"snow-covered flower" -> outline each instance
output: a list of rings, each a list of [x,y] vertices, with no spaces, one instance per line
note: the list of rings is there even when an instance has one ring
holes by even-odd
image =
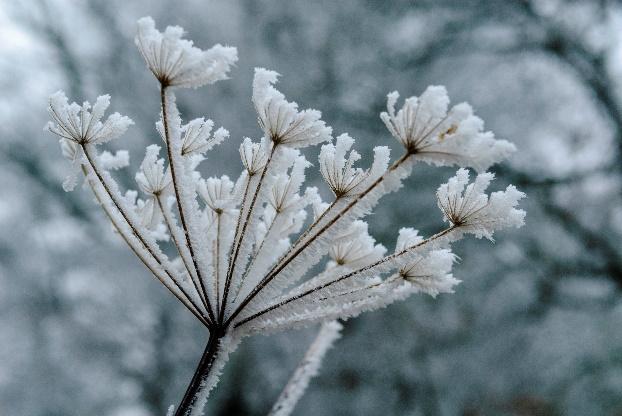
[[[526,196],[512,185],[508,185],[505,191],[494,192],[488,196],[485,192],[495,175],[487,172],[477,175],[473,183],[469,183],[469,172],[465,169],[459,169],[454,177],[450,178],[448,182],[440,186],[437,191],[437,200],[439,208],[443,211],[445,221],[449,222],[453,226],[459,228],[461,232],[474,234],[478,238],[485,237],[491,241],[494,231],[510,227],[520,227],[524,224],[525,211],[515,208],[519,201]]]
[[[304,171],[311,164],[301,155],[297,155],[294,161],[289,175],[284,173],[276,175],[268,196],[267,203],[273,207],[276,212],[285,212],[299,207],[298,203],[301,198],[298,194],[305,178]]]
[[[276,144],[281,144],[296,148],[309,146],[330,140],[332,131],[321,119],[321,114],[318,110],[308,109],[298,112],[298,105],[294,102],[288,102],[283,94],[274,88],[272,84],[276,83],[279,73],[261,68],[256,68],[253,84],[253,103],[257,112],[259,123],[266,137]]]
[[[60,137],[59,141],[62,153],[71,163],[70,171],[63,184],[63,189],[68,192],[75,188],[81,165],[84,161],[82,145],[98,145],[120,137],[134,121],[117,113],[110,115],[103,124],[101,120],[110,103],[110,95],[99,96],[92,108],[89,102],[84,102],[81,106],[74,102],[70,104],[64,92],[58,91],[50,96],[49,100],[48,111],[53,121],[47,122],[45,129]],[[101,155],[102,169],[124,167],[129,158],[128,152],[120,151],[114,156],[108,152]]]
[[[159,157],[160,145],[149,145],[135,178],[143,198],[134,189],[123,192],[111,172],[130,163],[127,151],[97,153],[95,146],[120,136],[132,121],[115,113],[101,123],[110,97],[100,96],[94,106],[70,104],[62,91],[51,96],[49,108],[52,120],[46,128],[61,138],[62,154],[72,162],[73,175],[63,184],[66,189],[74,187],[76,172],[82,172],[113,227],[154,276],[210,331],[210,342],[202,361],[210,365],[200,368],[176,414],[187,414],[191,406],[201,407],[229,353],[242,337],[261,332],[281,330],[356,316],[420,292],[434,295],[451,292],[458,282],[451,273],[455,257],[449,249],[452,242],[468,234],[491,239],[495,230],[522,225],[525,213],[515,207],[524,195],[511,185],[503,192],[484,193],[494,175],[482,172],[471,185],[465,168],[437,190],[438,204],[449,225],[426,239],[411,228],[400,229],[395,251],[389,255],[370,233],[364,217],[371,214],[382,197],[401,188],[417,159],[440,165],[456,164],[482,170],[508,155],[514,146],[483,131],[483,123],[465,103],[448,110],[449,99],[444,87],[430,87],[420,96],[407,99],[402,109],[396,112],[397,93],[389,94],[388,111],[380,115],[391,132],[407,149],[392,165],[388,146],[375,146],[369,168],[354,167],[363,157],[353,149],[354,139],[343,133],[332,143],[331,131],[316,110],[302,110],[273,87],[278,73],[259,68],[255,70],[252,99],[263,135],[256,143],[245,137],[240,145],[241,173],[234,182],[226,176],[204,178],[197,168],[208,152],[229,135],[224,128],[214,131],[211,119],[197,118],[184,125],[171,86],[195,87],[223,79],[236,58],[235,49],[218,46],[203,52],[182,38],[182,28],[170,27],[160,34],[151,18],[142,18],[136,41],[151,71],[161,82],[161,122],[155,125],[164,140],[166,159]],[[317,187],[305,187],[305,169],[311,166],[298,148],[325,143],[319,154],[319,169],[334,198],[324,202]]]
[[[353,269],[372,263],[383,257],[386,252],[386,248],[381,244],[377,244],[374,238],[368,233],[368,223],[357,219],[352,225],[350,230],[343,236],[339,237],[337,242],[330,247],[329,254],[330,260],[327,266],[329,268],[339,266],[344,266]]]
[[[195,88],[221,80],[226,79],[231,66],[237,61],[237,48],[227,47],[217,44],[206,51],[193,46],[193,42],[182,38],[184,30],[178,26],[168,26],[163,33],[156,29],[154,20],[150,17],[144,17],[138,20],[138,32],[135,38],[135,42],[150,70],[159,81],[165,86],[188,87]]]
[[[160,145],[151,145],[147,147],[145,157],[140,166],[140,170],[135,174],[135,179],[141,190],[145,193],[151,195],[159,195],[166,191],[170,186],[172,182],[169,168],[165,170],[164,159],[159,158]]]
[[[108,170],[117,170],[129,166],[129,152],[126,150],[119,150],[113,154],[108,151],[103,151],[99,156],[99,161],[103,169]]]
[[[246,137],[240,146],[239,150],[243,165],[247,171],[249,176],[253,176],[263,169],[267,161],[268,157],[264,140],[258,143],[253,143],[250,138]]]
[[[354,150],[350,150],[355,141],[347,134],[343,134],[337,137],[335,146],[331,143],[322,146],[319,157],[320,171],[324,179],[332,190],[336,197],[343,197],[356,193],[356,191],[368,176],[368,171],[353,166],[356,161],[360,160],[360,154]],[[350,152],[346,160],[346,152]]]
[[[81,172],[81,165],[83,162],[83,152],[81,147],[76,142],[62,138],[59,141],[61,152],[64,157],[70,161],[70,166],[69,171],[62,184],[64,191],[69,192],[73,190],[77,184],[78,178]]]
[[[197,191],[209,209],[217,213],[230,213],[236,207],[239,202],[237,196],[234,182],[230,180],[228,176],[224,175],[219,178],[209,178],[199,181]]]
[[[155,198],[152,197],[145,200],[141,199],[136,199],[136,210],[137,214],[141,219],[141,224],[149,230],[153,232],[156,239],[163,240],[169,239],[163,223],[162,224],[163,213],[157,204]]]
[[[515,151],[515,146],[506,140],[496,140],[492,132],[483,130],[483,121],[474,115],[471,106],[466,103],[458,104],[448,111],[449,100],[446,89],[441,86],[429,86],[420,97],[411,97],[406,99],[402,108],[396,112],[394,108],[400,95],[395,91],[388,94],[387,112],[381,113],[381,118],[393,136],[417,159],[440,166],[449,165],[457,165],[461,167],[471,167],[481,172],[486,170],[492,165],[501,161]]]
[[[461,282],[454,278],[451,272],[453,264],[455,260],[455,256],[449,249],[431,250],[431,251],[417,256],[408,263],[400,268],[399,272],[399,276],[409,282],[416,287],[418,291],[429,294],[434,297],[441,293],[453,293],[453,287]],[[418,231],[412,228],[400,228],[396,246],[395,253],[399,253],[424,241],[424,238],[418,234]]]
[[[182,155],[186,156],[191,155],[201,155],[210,150],[215,146],[223,142],[229,136],[229,132],[225,129],[221,127],[212,134],[212,130],[214,124],[212,120],[204,120],[204,118],[198,118],[191,121],[182,127],[183,136],[182,141]]]
[[[76,102],[69,104],[64,91],[58,91],[50,96],[49,100],[48,111],[53,121],[46,123],[46,129],[64,139],[80,144],[102,144],[121,136],[133,122],[131,119],[118,113],[113,113],[102,124],[101,120],[110,103],[110,95],[99,96],[92,108],[88,100],[80,106]]]

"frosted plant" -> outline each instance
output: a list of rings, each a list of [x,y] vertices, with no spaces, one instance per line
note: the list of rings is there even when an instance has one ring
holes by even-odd
[[[287,416],[291,414],[297,402],[303,394],[311,378],[317,374],[323,357],[333,344],[341,335],[342,325],[335,321],[331,321],[323,324],[316,338],[311,345],[307,352],[272,408],[268,416]]]
[[[59,137],[63,156],[70,160],[71,172],[63,187],[72,190],[80,172],[116,231],[155,277],[209,330],[209,339],[197,369],[175,415],[202,414],[205,403],[230,353],[244,336],[323,323],[322,330],[271,413],[288,415],[319,365],[320,359],[337,335],[339,326],[334,320],[345,319],[421,292],[434,296],[451,292],[458,281],[450,272],[455,259],[450,244],[468,234],[491,239],[496,230],[523,224],[524,212],[515,207],[524,195],[511,185],[504,191],[485,193],[494,175],[484,171],[513,152],[513,144],[493,138],[467,103],[451,107],[444,87],[430,87],[419,97],[407,98],[402,108],[396,111],[397,92],[388,95],[387,111],[380,115],[391,133],[403,146],[403,153],[392,162],[386,146],[374,147],[371,166],[359,166],[362,157],[353,147],[356,140],[344,133],[335,138],[317,110],[301,110],[274,87],[279,74],[262,68],[255,69],[252,98],[261,131],[259,139],[244,138],[239,148],[241,173],[237,178],[204,176],[199,168],[207,152],[227,140],[229,133],[223,128],[214,129],[214,122],[200,118],[183,123],[175,101],[176,88],[197,87],[225,79],[237,58],[237,49],[218,45],[204,52],[182,37],[182,28],[170,26],[161,34],[150,17],[138,20],[137,46],[158,83],[161,112],[155,126],[165,145],[149,145],[135,177],[138,190],[122,191],[110,172],[129,165],[129,153],[100,151],[97,147],[122,135],[133,122],[116,113],[101,122],[111,98],[101,95],[93,105],[70,103],[61,91],[51,95],[48,107],[52,120],[45,128]],[[460,166],[457,175],[439,188],[436,196],[447,227],[426,239],[412,228],[401,228],[392,254],[370,236],[363,218],[372,212],[382,196],[398,190],[418,160],[442,166]],[[323,201],[317,188],[305,186],[305,172],[311,165],[299,149],[320,144],[319,170],[332,194],[330,201]],[[481,172],[470,185],[467,167]]]

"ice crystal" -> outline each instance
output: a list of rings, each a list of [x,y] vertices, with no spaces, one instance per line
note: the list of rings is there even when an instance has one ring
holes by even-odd
[[[496,140],[492,132],[483,131],[483,121],[474,115],[471,106],[466,103],[458,104],[448,111],[449,99],[446,89],[441,86],[429,86],[420,97],[411,97],[406,99],[402,108],[396,112],[394,108],[400,95],[396,92],[388,93],[387,112],[381,113],[381,118],[393,136],[418,159],[437,165],[458,165],[462,167],[471,167],[479,171],[484,171],[494,164],[504,159],[515,150],[514,145],[504,140]]]
[[[474,182],[469,184],[469,172],[465,169],[461,169],[447,183],[440,186],[437,192],[438,205],[444,214],[444,219],[462,232],[474,234],[478,238],[485,237],[492,240],[492,236],[495,230],[511,227],[519,227],[523,225],[525,212],[515,208],[519,200],[525,197],[525,194],[519,191],[512,185],[508,185],[505,191],[496,191],[489,196],[485,192],[494,177],[493,173],[486,173],[478,174]]]
[[[298,112],[298,105],[294,102],[288,102],[282,94],[271,85],[277,82],[278,73],[261,68],[256,68],[253,84],[253,100],[258,116],[259,123],[266,137],[276,143],[281,143],[291,147],[304,147],[330,140],[332,131],[321,119],[320,111],[309,109]]]
[[[161,82],[171,86],[186,87],[198,87],[225,79],[231,67],[237,60],[237,48],[227,47],[218,44],[205,51],[193,46],[192,41],[182,39],[183,29],[178,26],[168,26],[163,33],[158,31],[152,18],[145,17],[138,20],[138,32],[134,41],[152,73]]]

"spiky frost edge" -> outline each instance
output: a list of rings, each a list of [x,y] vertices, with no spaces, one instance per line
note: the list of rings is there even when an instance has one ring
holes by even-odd
[[[310,381],[318,372],[325,354],[341,336],[342,325],[336,321],[332,321],[322,324],[318,334],[307,351],[302,361],[298,366],[267,416],[289,416],[304,393],[308,386]]]

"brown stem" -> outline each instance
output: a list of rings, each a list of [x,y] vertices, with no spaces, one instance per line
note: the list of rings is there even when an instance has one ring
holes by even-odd
[[[217,356],[219,352],[219,344],[221,339],[225,333],[214,330],[215,331],[210,333],[209,339],[201,358],[190,383],[187,388],[185,393],[175,413],[175,416],[187,416],[190,412],[196,402],[196,397],[200,390],[202,384],[209,375]]]
[[[200,269],[197,263],[186,220],[179,188],[176,172],[173,152],[171,146],[166,101],[166,86],[162,83],[160,91],[162,111],[162,119],[167,150],[172,180],[180,218],[181,225],[183,230],[190,255],[197,277],[198,285],[194,281],[192,273],[190,276],[205,307],[211,320],[216,322],[212,307],[207,295]]]
[[[189,277],[192,278],[192,271],[189,264],[185,254],[182,250],[182,246],[180,241],[178,241],[176,234],[175,226],[173,218],[169,218],[169,214],[168,210],[165,210],[165,207],[161,200],[161,194],[157,194],[159,195],[154,195],[154,199],[156,200],[158,207],[162,213],[164,220],[166,226],[169,231],[169,233],[184,265]]]
[[[232,258],[230,258],[229,265],[229,269],[225,280],[225,284],[223,292],[223,300],[218,322],[222,323],[224,319],[225,307],[227,300],[229,289],[232,279],[240,249],[241,249],[247,228],[252,219],[253,211],[262,187],[264,179],[266,175],[278,144],[274,144],[263,169],[257,186],[247,212],[246,217],[242,225],[236,247]],[[240,219],[241,221],[242,211],[240,211]]]
[[[216,301],[216,310],[220,310],[220,286],[219,282],[220,276],[220,264],[219,260],[220,254],[220,246],[221,224],[221,212],[217,212],[217,230],[215,242],[215,252],[213,256],[214,260],[214,278]]]

